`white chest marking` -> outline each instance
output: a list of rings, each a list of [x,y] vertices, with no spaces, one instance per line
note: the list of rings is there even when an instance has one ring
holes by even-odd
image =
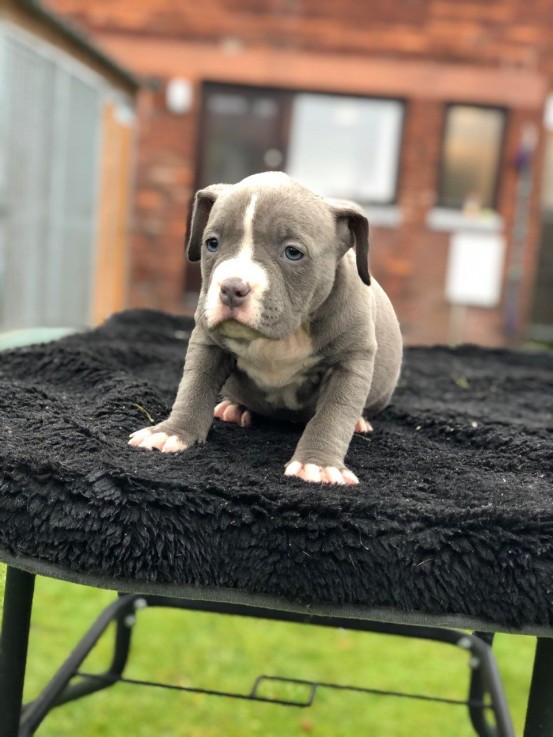
[[[245,344],[241,342],[229,339],[227,343],[238,358],[237,365],[243,371],[262,389],[290,388],[295,393],[296,389],[300,387],[304,380],[304,372],[315,365],[319,361],[318,357],[313,355],[312,342],[306,330],[301,328],[290,337],[280,340],[272,340],[261,338]]]

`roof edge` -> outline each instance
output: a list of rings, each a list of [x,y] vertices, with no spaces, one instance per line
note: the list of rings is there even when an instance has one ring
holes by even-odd
[[[40,0],[19,0],[19,5],[56,30],[92,57],[118,76],[137,91],[143,85],[139,78],[122,66],[89,40],[85,32],[55,12],[43,6]]]

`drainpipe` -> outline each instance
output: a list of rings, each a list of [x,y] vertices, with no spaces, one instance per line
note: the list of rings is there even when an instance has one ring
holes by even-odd
[[[520,335],[521,315],[521,299],[522,283],[524,275],[524,258],[527,240],[533,182],[532,170],[533,158],[537,143],[538,133],[536,125],[527,123],[523,128],[519,147],[514,161],[518,174],[515,201],[515,210],[511,235],[511,246],[510,261],[505,284],[504,315],[505,332],[509,342],[514,343]]]

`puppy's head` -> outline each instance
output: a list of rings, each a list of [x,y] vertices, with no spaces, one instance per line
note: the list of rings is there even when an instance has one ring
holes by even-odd
[[[351,246],[355,246],[359,277],[367,284],[371,283],[368,268],[368,222],[360,207],[351,202],[326,199],[317,195],[282,173],[271,172],[251,176],[234,185],[216,184],[199,191],[196,195],[191,223],[187,255],[191,261],[201,260],[202,286],[197,313],[207,328],[231,337],[251,340],[260,337],[279,339],[289,336],[306,323],[331,292],[338,263]]]

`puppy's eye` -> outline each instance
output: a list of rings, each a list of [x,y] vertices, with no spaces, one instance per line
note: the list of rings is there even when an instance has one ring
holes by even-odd
[[[216,252],[217,251],[219,247],[219,243],[217,238],[212,237],[207,239],[205,243],[206,247],[207,250],[211,252]]]
[[[287,259],[293,261],[297,261],[301,260],[304,256],[303,252],[293,246],[287,246],[284,251],[284,254]]]

